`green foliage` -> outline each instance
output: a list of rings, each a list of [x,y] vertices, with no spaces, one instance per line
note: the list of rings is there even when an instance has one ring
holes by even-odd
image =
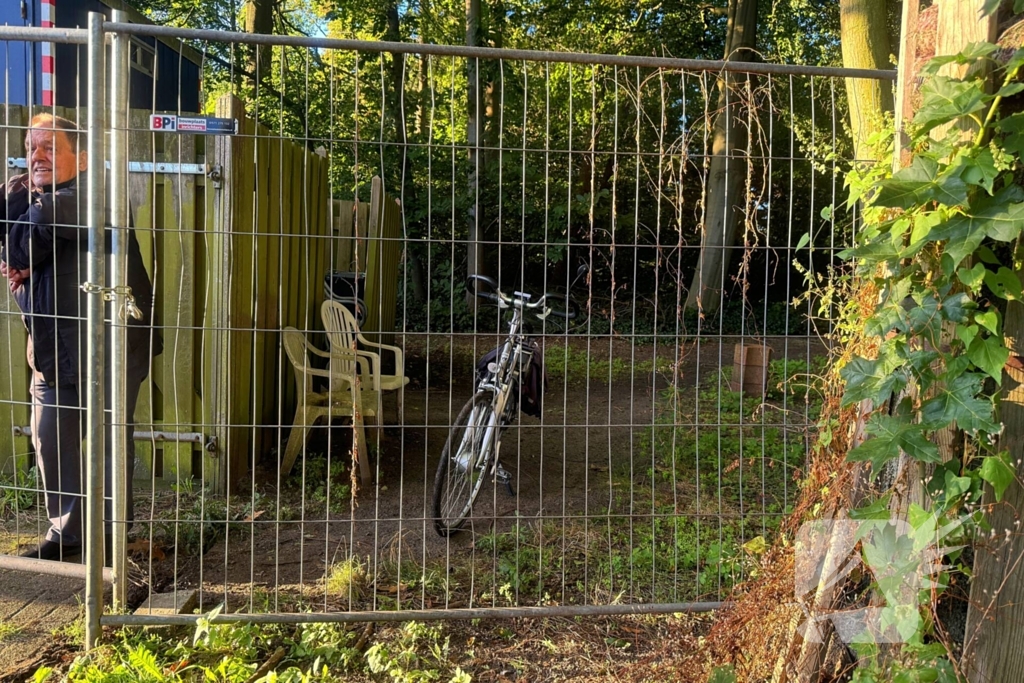
[[[166,547],[173,547],[177,552],[192,555],[203,555],[228,533],[251,533],[254,522],[270,504],[259,491],[248,497],[241,496],[225,499],[223,495],[215,495],[206,487],[196,490],[190,479],[180,484],[172,486],[172,494],[163,494],[173,497],[173,504],[161,507],[157,513],[152,540]]]
[[[470,683],[472,678],[454,663],[455,657],[451,649],[449,637],[444,637],[440,627],[410,621],[402,627],[400,635],[396,642],[390,644],[378,643],[370,647],[365,654],[370,672],[386,675],[393,683],[422,683],[445,680],[449,683]]]
[[[35,505],[37,501],[37,490],[41,489],[41,482],[38,477],[37,469],[33,467],[27,471],[19,467],[11,474],[0,473],[0,518],[24,511]]]
[[[865,225],[848,257],[855,260],[858,276],[873,283],[881,295],[874,314],[864,322],[865,333],[879,339],[875,356],[854,358],[840,371],[846,383],[843,405],[865,403],[874,410],[866,423],[867,440],[849,453],[849,460],[870,462],[876,473],[901,455],[935,467],[927,485],[932,510],[913,505],[908,516],[911,530],[900,537],[888,521],[888,496],[870,502],[850,516],[867,520],[882,518],[875,543],[863,545],[867,564],[882,567],[896,554],[920,565],[923,550],[940,538],[953,559],[960,555],[948,549],[971,540],[982,518],[976,511],[985,482],[999,499],[1015,479],[1012,456],[995,448],[1001,428],[996,411],[996,399],[1009,353],[1001,338],[1006,301],[1021,299],[1021,284],[1014,271],[1020,269],[1024,226],[1024,192],[1018,184],[1022,127],[1017,115],[1001,116],[1001,99],[1024,89],[1017,81],[1024,54],[1019,50],[1005,67],[992,61],[997,46],[974,43],[958,55],[934,59],[923,69],[922,102],[910,128],[911,164],[892,174],[885,164],[855,170],[848,178],[851,202],[861,201]],[[882,616],[899,629],[904,644],[898,656],[882,656],[874,644],[861,645],[867,664],[856,672],[853,681],[958,681],[944,646],[930,641],[932,620],[920,614],[950,581],[950,573],[964,570],[954,562],[951,568],[900,566],[894,578],[878,581],[875,587],[887,598]],[[954,424],[968,435],[962,458],[943,463],[930,436]],[[951,63],[971,65],[989,61],[1003,85],[994,95],[987,91],[982,69],[971,69],[963,79],[938,75],[939,67]],[[939,590],[922,590],[917,603],[903,604],[893,590],[905,576],[923,572]],[[902,392],[913,384],[916,398]],[[953,337],[947,347],[939,339]]]

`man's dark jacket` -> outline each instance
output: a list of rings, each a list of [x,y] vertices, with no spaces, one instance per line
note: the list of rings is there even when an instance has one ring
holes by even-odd
[[[55,186],[52,192],[28,192],[24,177],[12,178],[0,191],[0,239],[4,246],[3,258],[10,268],[31,269],[30,278],[13,292],[30,333],[29,362],[51,384],[81,384],[86,374],[82,361],[86,351],[85,319],[88,297],[99,295],[83,293],[81,286],[87,279],[88,239],[85,176]],[[151,317],[153,299],[152,288],[134,232],[129,230],[127,280],[136,304],[143,314],[142,320],[129,319],[127,365],[148,364],[152,345],[152,356],[161,351],[160,337],[152,332]],[[106,232],[107,269],[106,284],[110,284],[111,234]]]

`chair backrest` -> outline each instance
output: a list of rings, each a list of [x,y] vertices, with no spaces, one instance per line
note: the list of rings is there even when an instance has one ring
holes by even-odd
[[[282,338],[285,351],[294,369],[297,387],[299,394],[298,398],[301,403],[304,396],[313,392],[313,375],[306,371],[311,368],[310,359],[306,347],[306,341],[303,333],[293,327],[286,327],[282,332]]]
[[[355,350],[359,329],[357,319],[348,308],[338,301],[325,300],[321,307],[321,317],[331,348],[339,350]],[[332,359],[332,370],[348,375],[353,375],[357,372],[353,361],[345,359]]]

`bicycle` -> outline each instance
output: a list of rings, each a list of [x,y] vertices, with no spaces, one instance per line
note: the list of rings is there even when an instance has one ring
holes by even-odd
[[[479,298],[494,304],[501,310],[512,310],[508,335],[497,354],[494,362],[489,363],[479,378],[474,395],[461,410],[447,438],[435,477],[433,496],[434,525],[439,536],[450,537],[461,529],[485,481],[489,478],[496,484],[504,484],[513,496],[510,474],[500,465],[499,457],[501,434],[516,418],[518,412],[519,386],[523,371],[529,367],[536,345],[523,332],[528,315],[543,321],[552,316],[568,320],[574,320],[579,312],[578,307],[567,295],[545,294],[534,302],[531,294],[516,291],[510,296],[501,292],[496,282],[487,276],[473,275],[467,279],[467,288]],[[562,297],[566,304],[566,311],[557,311],[547,303]],[[476,282],[484,283],[494,291],[474,291]],[[588,269],[582,265],[577,275],[577,281]]]

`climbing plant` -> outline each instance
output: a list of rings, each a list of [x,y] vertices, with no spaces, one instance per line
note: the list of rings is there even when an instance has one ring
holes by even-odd
[[[864,337],[877,340],[873,353],[852,359],[840,372],[846,384],[843,405],[868,404],[872,407],[864,428],[868,438],[849,453],[849,461],[869,463],[875,475],[902,456],[934,468],[925,481],[927,504],[908,506],[905,533],[901,538],[875,534],[876,540],[863,545],[867,565],[870,552],[893,553],[900,542],[905,544],[903,555],[918,565],[901,569],[903,577],[916,572],[927,580],[909,605],[891,599],[895,586],[878,579],[873,588],[888,599],[880,615],[882,625],[896,628],[903,644],[897,656],[880,657],[876,638],[859,645],[867,656],[854,681],[908,680],[957,681],[961,674],[936,633],[933,607],[957,571],[970,576],[959,550],[984,523],[980,503],[985,482],[999,500],[1016,475],[1009,454],[999,448],[998,392],[1010,354],[1002,340],[1007,302],[1022,300],[1021,267],[1024,256],[1024,191],[1019,176],[1024,145],[1024,113],[1008,111],[1007,100],[1024,90],[1017,78],[1024,64],[1024,49],[1001,61],[997,46],[978,42],[957,55],[933,59],[922,69],[921,103],[908,129],[910,162],[894,173],[888,161],[849,174],[850,202],[863,206],[863,224],[855,247],[847,252],[861,281],[880,293],[874,312],[863,324]],[[889,492],[875,497],[852,516],[889,520]],[[964,434],[948,460],[941,455],[935,435],[954,424]],[[968,66],[964,77],[944,75],[951,65]],[[925,551],[938,543],[938,552]]]

